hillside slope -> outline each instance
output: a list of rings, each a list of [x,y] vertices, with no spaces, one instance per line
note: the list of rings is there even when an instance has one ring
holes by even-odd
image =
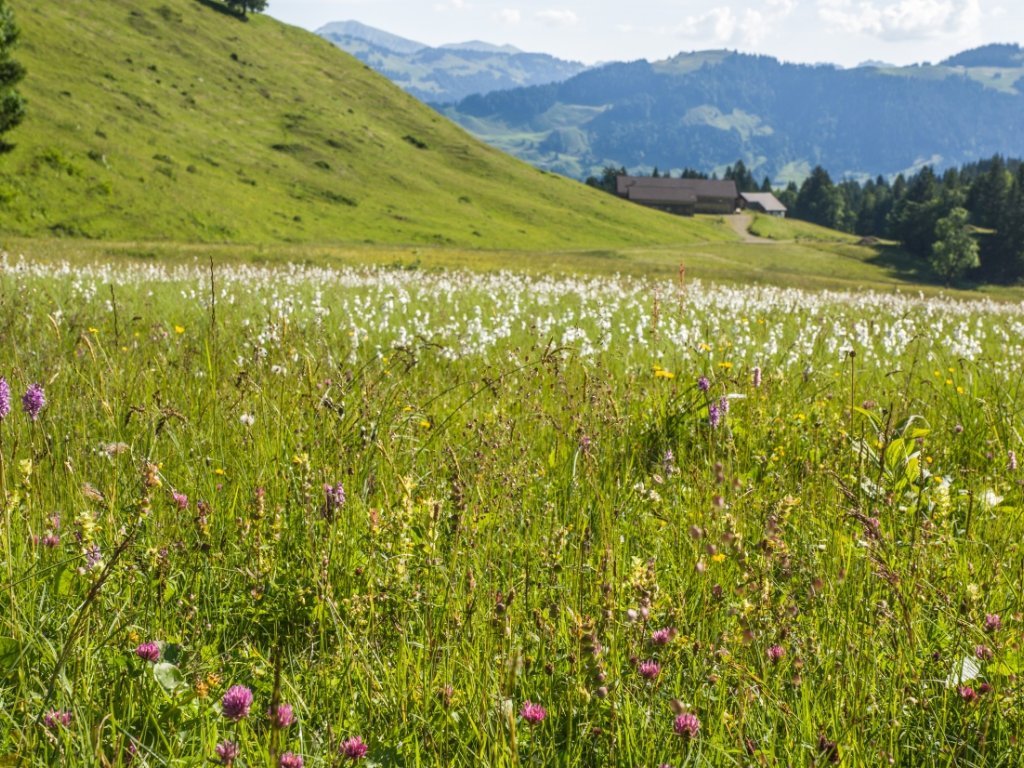
[[[94,238],[196,241],[430,243],[509,248],[589,247],[727,239],[730,233],[714,222],[686,221],[634,207],[566,179],[545,174],[487,147],[323,39],[260,15],[244,22],[224,13],[212,0],[162,0],[152,5],[123,0],[65,3],[58,0],[10,0],[23,34],[17,55],[30,72],[21,89],[28,101],[29,119],[10,136],[17,150],[0,159],[0,232],[10,235],[60,234]]]

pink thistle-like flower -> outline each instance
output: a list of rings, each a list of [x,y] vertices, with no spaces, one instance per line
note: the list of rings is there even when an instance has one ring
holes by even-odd
[[[5,378],[0,377],[0,421],[2,421],[9,415],[11,408],[11,393],[10,386]]]
[[[48,729],[54,730],[58,727],[69,727],[72,717],[70,711],[52,709],[45,713],[42,720],[43,725]]]
[[[299,755],[291,752],[286,752],[281,755],[279,759],[279,768],[303,768],[304,764],[303,758]]]
[[[356,736],[343,741],[339,747],[339,751],[343,758],[353,761],[364,759],[368,752],[368,747],[360,737]]]
[[[332,486],[329,484],[324,484],[325,501],[330,511],[335,511],[339,509],[345,504],[346,496],[343,484],[340,482]]]
[[[993,633],[999,630],[1002,626],[1002,622],[1001,617],[997,614],[986,614],[984,625],[985,632]]]
[[[697,385],[700,391],[705,393],[709,391],[711,386],[710,382],[707,377],[703,376],[698,378]]]
[[[176,491],[172,491],[172,498],[174,503],[180,511],[187,509],[189,502],[188,496],[182,493]]]
[[[287,728],[295,722],[294,712],[292,706],[286,703],[280,703],[276,708],[269,711],[268,715],[274,728],[281,729]]]
[[[992,649],[983,644],[978,644],[974,650],[976,658],[983,661],[990,661],[994,656]]]
[[[60,544],[60,535],[53,533],[43,536],[40,542],[43,547],[50,549],[56,549]]]
[[[677,634],[677,630],[672,627],[666,627],[653,632],[651,636],[651,643],[656,646],[664,646],[671,642]]]
[[[648,680],[653,680],[657,678],[661,670],[660,665],[655,661],[649,660],[640,663],[638,667],[639,674],[644,678]]]
[[[38,418],[39,414],[46,404],[46,399],[44,390],[41,384],[33,383],[28,388],[22,397],[22,404],[24,412],[35,422]]]
[[[160,649],[158,644],[154,642],[147,642],[139,645],[135,650],[135,654],[141,659],[146,662],[155,663],[159,660],[161,654]]]
[[[767,651],[768,658],[773,664],[777,664],[783,659],[786,654],[785,648],[777,644],[769,647]]]
[[[719,406],[714,403],[710,403],[708,406],[708,423],[711,428],[717,428],[721,421],[721,412]]]
[[[546,709],[541,705],[532,703],[528,700],[523,703],[520,712],[521,717],[530,725],[536,725],[542,722],[547,715]]]
[[[237,743],[230,741],[224,741],[216,744],[215,751],[222,765],[231,767],[240,754],[240,748]]]
[[[762,372],[760,367],[754,367],[752,374],[752,380],[754,388],[760,388],[762,383]]]
[[[691,713],[684,713],[677,716],[674,721],[674,730],[676,734],[688,740],[696,738],[701,728],[701,723],[698,717]]]
[[[984,695],[992,692],[993,688],[988,682],[984,682],[979,686],[978,693]]]
[[[966,703],[974,702],[977,698],[977,694],[971,686],[959,686],[957,689],[958,694]]]
[[[250,689],[241,685],[236,685],[229,688],[222,698],[222,713],[226,719],[238,722],[248,716],[253,700],[253,695]]]

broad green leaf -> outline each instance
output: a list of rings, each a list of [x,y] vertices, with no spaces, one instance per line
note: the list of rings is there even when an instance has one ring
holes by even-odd
[[[171,693],[185,686],[185,680],[183,675],[176,665],[164,661],[153,666],[154,679],[166,690]]]

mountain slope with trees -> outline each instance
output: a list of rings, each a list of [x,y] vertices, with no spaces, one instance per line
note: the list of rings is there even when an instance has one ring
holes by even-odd
[[[772,58],[717,51],[681,55],[668,61],[612,64],[582,73],[563,83],[469,97],[445,113],[492,144],[544,168],[583,178],[609,165],[639,171],[693,167],[715,171],[740,157],[755,174],[780,181],[803,180],[814,166],[822,163],[840,177],[872,177],[913,171],[929,164],[944,168],[974,161],[999,153],[1024,156],[1024,61],[1017,60],[1018,46],[992,46],[966,53],[944,65],[899,68],[867,67],[845,70],[833,67],[786,64]]]
[[[24,123],[3,137],[16,147],[0,160],[0,232],[9,235],[60,235],[111,240],[430,243],[499,248],[603,247],[616,244],[669,243],[731,238],[725,228],[711,222],[683,221],[638,208],[531,167],[491,149],[321,38],[263,15],[241,16],[216,0],[162,0],[154,4],[112,0],[72,3],[8,0],[22,33],[15,55],[29,73],[19,86],[28,106]]]

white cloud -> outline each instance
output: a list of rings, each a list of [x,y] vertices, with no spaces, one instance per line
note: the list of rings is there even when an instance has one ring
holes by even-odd
[[[536,19],[553,26],[568,27],[575,26],[579,21],[577,14],[570,10],[548,9],[536,13]]]
[[[731,7],[726,6],[714,9],[699,15],[688,16],[673,30],[677,35],[689,39],[707,41],[712,38],[717,44],[724,44],[732,41],[737,27],[737,18]]]
[[[730,6],[718,7],[701,14],[689,16],[671,30],[675,35],[704,44],[728,45],[735,44],[750,47],[757,47],[776,30],[777,24],[792,14],[798,5],[797,0],[767,0],[759,9],[749,8],[743,11],[741,16]]]
[[[433,7],[436,12],[445,12],[455,10],[465,10],[471,7],[467,0],[447,0],[447,2],[440,3],[436,3]]]
[[[497,13],[497,18],[504,23],[512,25],[519,24],[522,17],[521,13],[518,9],[504,8]]]
[[[818,10],[820,18],[832,27],[849,33],[870,35],[895,40],[933,38],[937,36],[968,33],[978,28],[983,16],[980,0],[859,0],[818,0]]]

